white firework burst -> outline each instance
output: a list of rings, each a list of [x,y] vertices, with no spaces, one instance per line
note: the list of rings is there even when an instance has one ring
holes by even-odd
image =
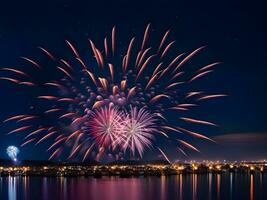
[[[152,141],[154,138],[153,133],[157,132],[156,131],[156,116],[147,111],[143,108],[139,109],[136,107],[131,107],[130,110],[130,114],[127,115],[124,121],[123,130],[123,140],[124,144],[122,146],[125,152],[128,148],[132,154],[135,155],[136,150],[140,156],[141,157],[142,157],[145,147],[153,146],[152,145]]]

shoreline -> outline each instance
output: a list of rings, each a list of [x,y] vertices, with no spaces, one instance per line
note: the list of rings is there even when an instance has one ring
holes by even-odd
[[[216,174],[231,173],[248,174],[261,173],[263,174],[267,172],[267,163],[249,163],[251,164],[239,163],[232,164],[224,163],[190,163],[192,164],[184,163],[179,164],[158,164],[136,165],[95,165],[91,166],[73,165],[63,165],[31,166],[0,166],[0,177],[11,176],[30,176],[53,177],[92,177],[99,178],[103,176],[114,177],[130,177],[163,176],[195,174]]]

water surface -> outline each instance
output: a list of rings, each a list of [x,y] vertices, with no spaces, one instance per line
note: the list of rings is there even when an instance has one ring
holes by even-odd
[[[150,177],[129,178],[109,177],[103,177],[99,179],[91,177],[60,177],[56,178],[40,177],[0,177],[0,199],[7,200],[62,200],[113,200],[145,200],[154,199],[152,200],[183,199],[201,199],[205,200],[212,199],[238,199],[242,200],[263,199],[267,199],[267,174],[246,174],[229,173],[225,174],[193,174],[172,176]]]

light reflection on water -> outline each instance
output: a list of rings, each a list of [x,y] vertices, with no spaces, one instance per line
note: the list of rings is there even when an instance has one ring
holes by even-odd
[[[217,199],[219,200],[220,199],[220,195],[221,183],[221,175],[219,174],[218,173],[216,179],[217,177]]]
[[[230,200],[232,200],[233,190],[233,173],[230,173],[230,190],[229,188],[230,192]]]
[[[208,189],[209,187],[208,191],[208,195],[209,195],[208,199],[211,200],[212,198],[212,177],[213,177],[211,173],[209,174],[208,175]]]
[[[254,181],[253,174],[251,174],[250,177],[250,200],[253,200],[254,196]]]
[[[179,182],[179,189],[180,187],[179,192],[180,192],[179,199],[182,199],[183,197],[183,176],[181,173],[179,176],[180,181]],[[178,178],[178,177],[177,176],[177,178]]]
[[[17,191],[16,190],[16,186],[17,178],[15,177],[8,177],[8,199],[11,200],[16,200]]]
[[[199,174],[153,177],[128,178],[108,177],[104,177],[100,179],[96,179],[92,177],[84,178],[86,177],[71,178],[61,177],[57,178],[39,177],[0,177],[0,195],[1,199],[14,200],[20,199],[24,200],[31,199],[56,200],[56,199],[77,200],[97,199],[106,200],[115,200],[122,199],[133,200],[137,199],[141,200],[150,199],[156,200],[179,199],[195,199],[193,200],[202,199],[246,199],[250,200],[267,199],[267,191],[264,191],[264,186],[267,182],[267,174],[243,174],[229,173],[227,174]]]
[[[192,199],[195,200],[197,199],[197,174],[193,174],[192,177],[192,191],[193,189],[192,195]]]

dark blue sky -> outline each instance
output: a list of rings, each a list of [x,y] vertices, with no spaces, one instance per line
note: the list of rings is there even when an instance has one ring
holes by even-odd
[[[208,45],[207,49],[201,54],[199,62],[206,60],[223,62],[212,76],[201,84],[209,91],[228,93],[229,97],[215,101],[210,104],[204,104],[202,109],[192,114],[218,123],[220,128],[205,129],[205,134],[219,139],[217,145],[206,143],[199,144],[203,151],[203,155],[192,155],[192,157],[203,158],[211,158],[238,159],[267,158],[266,141],[267,135],[266,110],[267,95],[266,91],[267,81],[266,75],[267,71],[267,41],[266,37],[267,33],[266,18],[264,5],[242,3],[242,1],[229,2],[221,1],[204,2],[178,1],[169,2],[135,2],[123,3],[115,2],[104,3],[90,1],[86,3],[80,2],[59,1],[51,3],[34,1],[30,3],[22,2],[6,5],[2,2],[0,16],[0,67],[15,67],[21,65],[20,56],[36,56],[36,47],[40,45],[59,51],[65,51],[64,39],[68,39],[85,48],[88,36],[100,42],[105,34],[109,33],[113,25],[116,25],[122,41],[127,42],[129,37],[135,34],[141,36],[147,23],[151,22],[154,32],[158,34],[171,27],[172,32],[171,37],[176,40],[180,50],[188,52],[202,45]],[[1,100],[0,109],[0,121],[8,116],[25,111],[28,103],[28,95],[7,83],[1,82],[0,96]],[[5,148],[10,144],[20,145],[19,137],[5,136],[10,129],[9,125],[0,125],[0,157],[5,157]],[[30,146],[22,150],[20,157],[31,159],[46,159],[47,155],[43,150]],[[176,159],[175,153],[170,151],[172,159]]]

